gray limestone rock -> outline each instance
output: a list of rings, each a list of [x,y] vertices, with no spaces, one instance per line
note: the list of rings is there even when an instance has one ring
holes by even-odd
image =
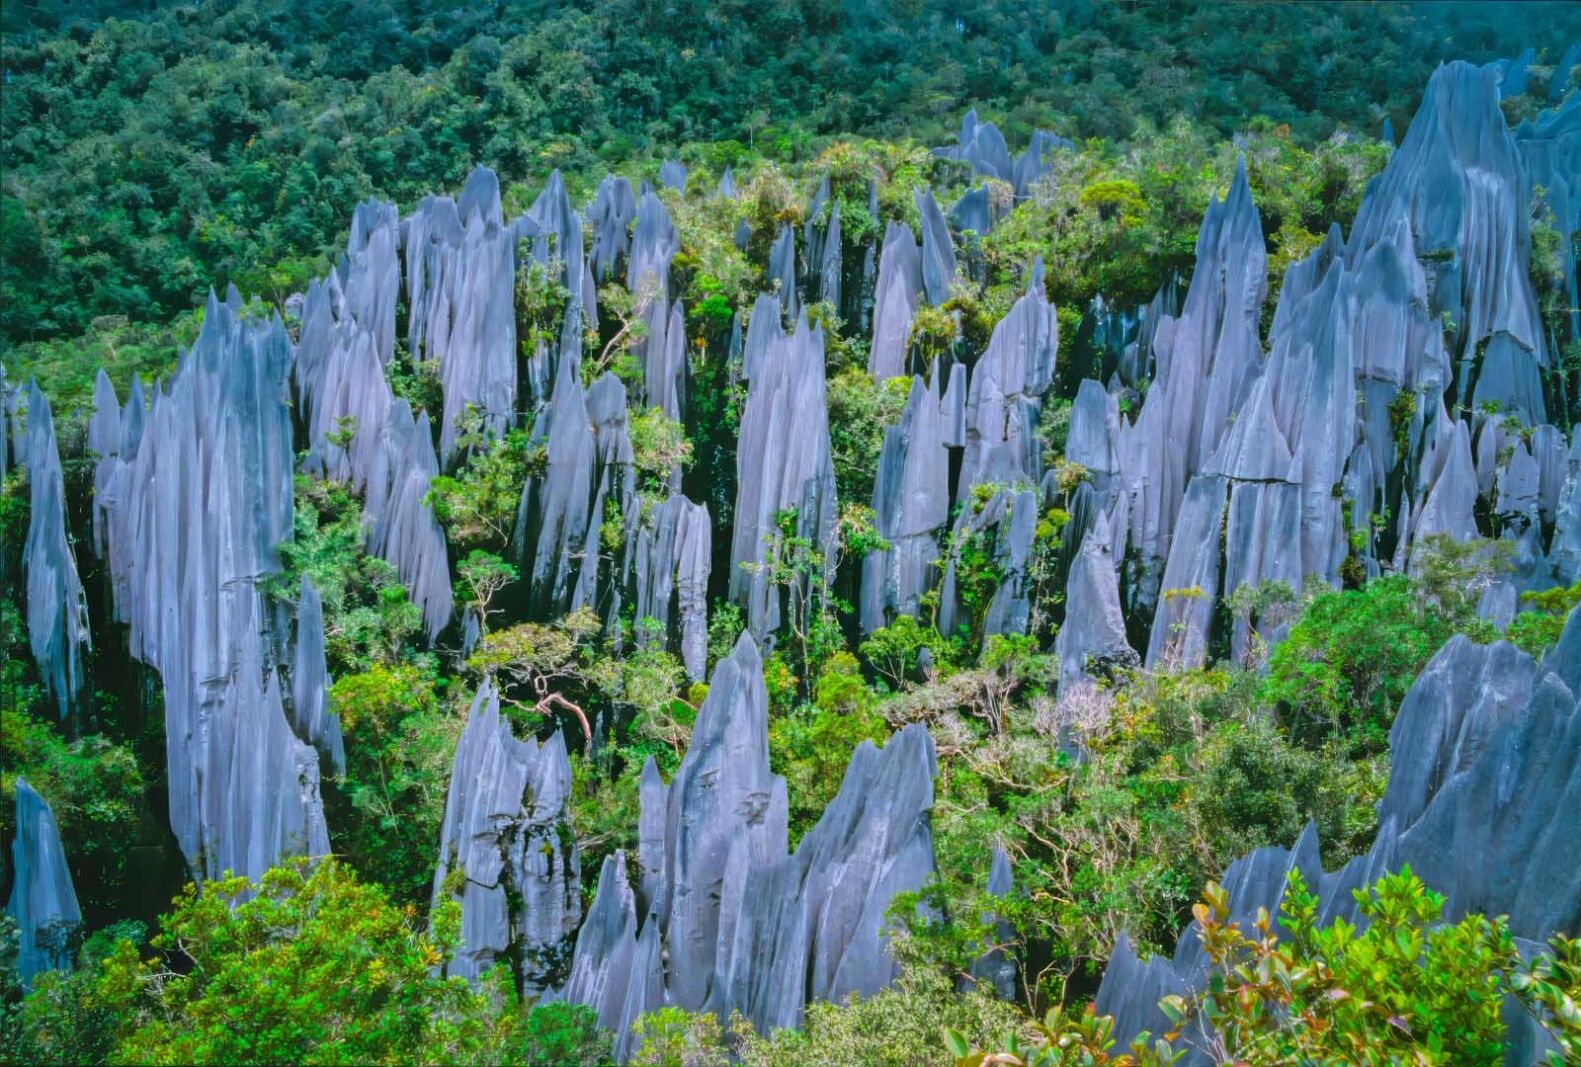
[[[26,615],[30,649],[49,695],[53,698],[61,719],[73,708],[84,686],[84,654],[91,646],[86,597],[78,573],[73,548],[67,532],[64,481],[50,404],[34,380],[28,384],[26,456],[30,493],[29,522],[21,560],[26,573],[27,602]]]
[[[937,582],[938,537],[949,519],[948,453],[944,443],[945,422],[936,387],[928,388],[920,376],[913,378],[911,391],[898,423],[887,429],[878,462],[873,501],[876,530],[890,546],[870,553],[863,564],[860,624],[867,634],[892,622],[897,615],[917,616],[921,599]]]
[[[878,278],[874,294],[873,330],[868,369],[877,382],[905,374],[909,336],[922,293],[921,252],[909,227],[902,223],[892,221],[887,226],[879,261]]]
[[[458,899],[462,908],[462,944],[445,968],[448,974],[474,979],[501,958],[518,960],[520,982],[530,991],[542,990],[561,969],[580,916],[579,863],[573,836],[569,833],[567,807],[571,790],[571,770],[562,734],[556,733],[546,742],[516,740],[508,720],[502,717],[493,684],[485,680],[476,695],[457,748],[447,799],[432,899]]]
[[[757,645],[744,633],[730,656],[718,663],[686,756],[671,785],[664,786],[651,759],[642,771],[639,837],[642,889],[633,895],[622,857],[606,859],[597,893],[577,942],[563,999],[591,1005],[616,1033],[614,1056],[624,1061],[631,1053],[630,1023],[643,1012],[667,1003],[726,1017],[739,1010],[766,1034],[773,1027],[798,1025],[807,1002],[873,994],[898,971],[886,945],[887,909],[895,894],[920,888],[934,868],[928,819],[937,764],[926,728],[912,724],[880,750],[865,742],[854,753],[839,793],[793,855],[786,854],[787,802],[784,780],[769,771],[767,697]]]
[[[996,483],[1038,482],[1041,475],[1041,447],[1036,437],[1040,399],[1052,383],[1058,348],[1058,327],[1055,309],[1044,294],[1041,258],[1034,264],[1027,291],[994,329],[987,349],[972,368],[965,409],[965,449],[956,497],[964,501],[976,487]]]
[[[990,205],[988,186],[979,186],[962,195],[951,207],[949,215],[949,223],[957,232],[972,231],[981,236],[988,234],[992,227],[994,220]]]
[[[57,825],[50,807],[20,775],[15,782],[16,804],[15,836],[12,843],[13,877],[6,913],[17,923],[19,943],[16,966],[24,992],[41,972],[73,967],[82,918]]]
[[[329,680],[327,668],[322,600],[305,575],[301,582],[296,614],[296,638],[292,669],[292,723],[298,737],[316,748],[330,760],[337,776],[345,774],[344,744],[338,717],[329,705]]]
[[[929,304],[936,306],[948,301],[957,275],[957,261],[948,226],[931,191],[919,190],[914,195],[915,204],[921,217],[921,272],[924,292]]]
[[[1083,538],[1067,578],[1065,622],[1056,635],[1055,651],[1060,663],[1060,686],[1062,691],[1080,680],[1094,661],[1119,664],[1137,662],[1137,655],[1128,642],[1119,594],[1112,530],[1106,516],[1100,511]]]
[[[664,881],[668,892],[658,915],[668,951],[668,1000],[687,1010],[702,1010],[709,1002],[714,980],[723,905],[721,894],[734,887],[723,884],[732,851],[742,849],[757,863],[771,863],[785,856],[788,810],[784,779],[769,772],[767,741],[767,695],[757,646],[749,634],[743,634],[731,655],[717,664],[706,699],[698,712],[688,750],[667,791]]]
[[[767,281],[777,291],[782,318],[793,321],[800,312],[797,282],[797,261],[794,229],[786,223],[771,248]]]
[[[678,494],[652,509],[650,517],[639,525],[632,546],[634,550],[636,641],[638,647],[678,648],[689,678],[698,682],[705,677],[708,635],[707,612],[707,588],[711,562],[712,529],[707,508]],[[642,624],[651,619],[658,625],[651,628]]]
[[[813,541],[826,559],[838,516],[827,412],[823,329],[809,327],[804,314],[791,335],[785,335],[772,311],[760,300],[750,323],[745,359],[750,383],[737,448],[738,471],[729,587],[731,597],[746,606],[749,629],[762,639],[779,627],[783,592],[768,572],[778,558],[778,515],[788,509],[796,509],[795,534]]]
[[[985,503],[970,501],[963,506],[950,535],[956,549],[949,554],[940,590],[938,625],[941,633],[953,634],[963,627],[970,628],[973,622],[960,586],[962,579],[960,547],[972,541],[978,541],[993,561],[998,582],[982,620],[982,635],[1026,633],[1031,609],[1027,574],[1039,513],[1039,493],[1033,488],[1015,489],[1007,487],[998,489]]]
[[[609,176],[600,183],[593,203],[587,210],[587,223],[592,233],[591,246],[588,253],[589,266],[595,278],[600,281],[606,280],[616,273],[622,260],[629,256],[630,244],[629,228],[636,216],[636,199],[630,182],[625,178]]]
[[[1196,267],[1179,317],[1160,319],[1151,342],[1157,371],[1136,422],[1122,426],[1121,453],[1131,526],[1129,541],[1137,553],[1142,578],[1134,598],[1139,611],[1155,610],[1160,574],[1174,553],[1172,546],[1187,488],[1217,449],[1260,366],[1259,317],[1266,285],[1266,250],[1243,166],[1239,166],[1226,199],[1209,204],[1196,243]],[[1191,538],[1193,545],[1207,533]]]
[[[1000,946],[1011,944],[1015,935],[1013,925],[990,914],[984,920],[992,922],[997,944],[974,961],[971,971],[972,981],[986,984],[1001,999],[1009,1001],[1015,999],[1018,983],[1019,968],[1015,959]],[[1013,876],[1009,858],[1002,846],[994,845],[986,888],[989,895],[1001,899],[1008,898],[1014,891]]]
[[[666,160],[661,163],[659,174],[659,181],[662,187],[684,192],[688,171],[684,165],[674,160]]]
[[[1549,364],[1536,302],[1526,265],[1530,255],[1528,184],[1520,153],[1499,106],[1499,73],[1458,61],[1441,66],[1431,78],[1420,107],[1402,143],[1363,200],[1345,254],[1352,264],[1404,215],[1409,218],[1417,252],[1429,272],[1429,312],[1435,319],[1446,313],[1452,322],[1456,371],[1462,395],[1471,395],[1473,405],[1495,399],[1507,410],[1524,412],[1533,423],[1543,421],[1543,403],[1539,372]]]
[[[475,409],[487,433],[501,433],[514,419],[516,392],[516,353],[514,291],[517,227],[503,224],[497,178],[492,171],[479,166],[469,178],[458,203],[447,197],[425,197],[405,225],[409,350],[414,360],[437,360],[444,395],[439,452],[447,466],[454,458],[460,427],[469,407]]]
[[[393,401],[386,423],[377,479],[371,477],[367,510],[372,521],[368,538],[368,550],[392,564],[415,604],[422,609],[426,632],[432,642],[449,623],[454,607],[444,532],[427,501],[431,481],[439,472],[426,411],[413,420],[405,399]]]
[[[1319,901],[1320,921],[1363,921],[1351,892],[1405,865],[1446,898],[1446,916],[1452,920],[1473,912],[1507,915],[1512,933],[1528,942],[1581,929],[1581,867],[1568,844],[1581,835],[1581,710],[1574,686],[1581,681],[1581,612],[1572,612],[1558,645],[1540,666],[1510,644],[1478,645],[1461,635],[1451,639],[1426,667],[1402,703],[1390,735],[1391,773],[1379,813],[1379,830],[1371,850],[1333,873],[1321,868],[1315,827],[1309,826],[1293,850],[1265,847],[1235,862],[1225,876],[1234,922],[1247,923],[1260,906],[1276,913],[1290,871],[1298,869]],[[1156,1006],[1159,995],[1184,992],[1200,985],[1206,964],[1193,928],[1186,929],[1173,960],[1157,957],[1141,965],[1125,943],[1117,947],[1097,996],[1097,1011],[1116,1016],[1115,1037],[1123,1042],[1142,1029],[1160,1032],[1168,1023]],[[1206,1062],[1199,1047],[1188,1062]],[[1187,1041],[1201,1041],[1200,1030],[1188,1033]]]

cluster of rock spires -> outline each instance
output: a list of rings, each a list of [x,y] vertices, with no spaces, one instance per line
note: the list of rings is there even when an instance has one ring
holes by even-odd
[[[1472,913],[1503,915],[1528,956],[1553,932],[1581,932],[1581,866],[1554,859],[1572,854],[1581,826],[1581,617],[1573,611],[1560,639],[1539,664],[1510,644],[1477,645],[1464,636],[1453,637],[1434,657],[1402,702],[1390,736],[1391,774],[1379,812],[1379,828],[1372,849],[1331,873],[1321,866],[1316,829],[1310,823],[1293,848],[1261,847],[1232,864],[1221,882],[1229,894],[1232,923],[1249,924],[1260,907],[1277,916],[1290,873],[1298,871],[1319,902],[1320,925],[1339,919],[1363,924],[1353,893],[1406,865],[1445,898],[1450,922]],[[1182,934],[1173,958],[1154,956],[1143,963],[1124,937],[1111,958],[1096,999],[1097,1012],[1114,1015],[1116,1040],[1123,1044],[1143,1029],[1157,1034],[1174,1027],[1157,1007],[1160,998],[1201,989],[1209,964],[1193,926]],[[1511,1011],[1507,1063],[1532,1063],[1540,1059],[1540,1031],[1524,1013]],[[1192,1063],[1207,1063],[1205,1035],[1195,1026],[1186,1031]]]
[[[631,1024],[639,1015],[668,1004],[727,1017],[738,1010],[762,1031],[799,1025],[808,1001],[871,994],[886,985],[897,971],[885,944],[885,912],[896,893],[919,889],[934,867],[927,814],[932,804],[935,760],[930,736],[917,724],[892,737],[882,751],[866,741],[854,752],[840,789],[821,819],[792,853],[787,849],[787,797],[784,779],[772,773],[768,761],[768,700],[758,648],[750,634],[743,634],[731,655],[718,663],[683,763],[666,787],[650,757],[642,773],[637,886],[622,852],[607,856],[587,919],[578,935],[567,982],[558,997],[591,1006],[616,1036],[615,1055],[624,1062],[631,1050]]]
[[[479,167],[458,198],[426,197],[406,219],[390,203],[359,204],[343,260],[292,304],[302,323],[294,344],[281,321],[244,319],[238,294],[210,299],[201,335],[170,380],[119,399],[103,373],[95,389],[93,540],[133,653],[164,682],[172,826],[195,875],[259,874],[283,855],[328,852],[318,768],[344,769],[345,747],[328,694],[323,603],[305,579],[292,609],[262,591],[292,530],[293,444],[307,444],[300,469],[360,492],[368,549],[393,565],[435,642],[455,623],[448,546],[428,500],[432,479],[463,460],[472,440],[524,425],[538,463],[522,490],[511,544],[532,618],[593,608],[618,646],[674,648],[694,681],[706,673],[712,520],[672,470],[657,494],[639,492],[630,422],[633,406],[685,421],[691,385],[685,309],[670,291],[678,234],[658,190],[609,177],[583,215],[555,174],[527,214],[505,220],[496,176]],[[988,232],[998,201],[985,183],[943,212],[930,190],[915,194],[920,230],[890,221],[881,245],[852,246],[825,179],[797,229],[785,225],[770,250],[766,287],[731,345],[747,398],[740,422],[728,582],[749,630],[716,671],[682,767],[668,787],[645,766],[638,856],[609,856],[581,930],[577,856],[565,828],[570,769],[563,739],[517,741],[490,686],[479,691],[456,755],[433,894],[461,901],[464,947],[449,969],[470,978],[501,959],[534,991],[570,966],[560,997],[595,1007],[626,1057],[632,1020],[660,1004],[745,1015],[762,1029],[797,1025],[808,1001],[876,991],[895,973],[882,938],[887,904],[931,872],[932,741],[920,726],[855,752],[838,796],[793,854],[787,847],[785,786],[767,765],[766,700],[758,648],[831,572],[838,513],[825,382],[825,337],[804,309],[824,300],[872,334],[868,370],[876,381],[911,376],[903,415],[885,433],[871,505],[886,547],[862,561],[859,622],[866,632],[919,613],[936,586],[941,630],[970,624],[961,547],[982,548],[1000,579],[980,621],[986,635],[1027,632],[1037,523],[1058,489],[1036,436],[1057,368],[1059,330],[1039,263],[985,350],[914,364],[908,341],[920,308],[947,303],[963,269],[952,231]],[[1567,339],[1543,335],[1530,276],[1529,192],[1539,185],[1562,238],[1563,282],[1576,304],[1574,233],[1581,215],[1581,95],[1510,132],[1497,104],[1521,79],[1521,65],[1440,68],[1404,141],[1365,198],[1348,241],[1336,230],[1286,273],[1264,355],[1259,328],[1268,260],[1244,168],[1205,214],[1184,299],[1173,281],[1136,312],[1095,304],[1076,339],[1066,459],[1084,472],[1058,550],[1066,606],[1055,646],[1064,688],[1111,664],[1200,665],[1219,638],[1238,656],[1254,636],[1244,620],[1217,634],[1218,601],[1244,583],[1338,579],[1353,550],[1368,573],[1407,569],[1427,536],[1477,537],[1480,510],[1516,545],[1517,572],[1487,594],[1485,613],[1507,623],[1522,593],[1581,578],[1581,446],[1547,423],[1544,372]],[[1459,735],[1422,736],[1411,699],[1401,713],[1387,827],[1367,865],[1323,876],[1311,840],[1236,868],[1237,901],[1277,900],[1271,872],[1299,862],[1338,909],[1364,874],[1405,859],[1432,872],[1429,842],[1470,841],[1485,828],[1443,827],[1455,804],[1493,804],[1481,766],[1559,774],[1521,727],[1466,704]],[[33,503],[25,553],[32,652],[63,715],[83,691],[88,632],[49,406],[35,386],[11,390],[0,376],[5,422],[0,465],[27,464]],[[1536,721],[1572,723],[1577,681],[1555,652],[1548,666],[1452,643],[1412,694],[1477,676]],[[19,783],[31,828],[12,905],[36,932],[77,912],[47,806]],[[620,276],[638,302],[640,384],[582,371],[583,332],[598,322],[594,284]],[[948,156],[1028,197],[1066,141],[1041,131],[1014,160],[999,130],[969,113]],[[1133,1030],[1157,996],[1195,973],[1188,945],[1175,965],[1118,954],[1103,996]],[[519,354],[514,291],[524,270],[545,270],[569,293],[559,340]],[[1543,912],[1538,889],[1455,881],[1476,875],[1442,871],[1460,909],[1528,910],[1531,937],[1578,919]],[[407,358],[436,364],[443,394],[436,427],[388,384],[404,292]],[[1488,819],[1522,842],[1577,828],[1536,823],[1500,798]],[[783,582],[788,536],[813,546],[829,570]],[[1409,762],[1458,743],[1457,778]],[[1013,992],[1014,968],[988,958],[979,978]],[[686,168],[666,161],[659,186],[684,190]],[[989,888],[1009,892],[1009,865],[999,853]],[[1577,800],[1574,776],[1541,784]],[[1574,618],[1561,647],[1581,658]],[[1147,388],[1134,419],[1119,401]],[[716,195],[737,196],[728,171]]]
[[[475,696],[457,750],[450,780],[433,891],[435,904],[446,898],[459,901],[462,911],[462,945],[446,965],[446,973],[474,979],[500,960],[510,961],[525,989],[535,993],[543,989],[545,979],[561,965],[561,950],[579,922],[581,905],[577,850],[567,822],[572,773],[563,736],[557,732],[545,743],[516,740],[492,684],[486,681]]]

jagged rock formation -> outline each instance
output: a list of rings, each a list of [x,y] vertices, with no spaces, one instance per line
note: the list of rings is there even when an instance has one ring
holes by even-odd
[[[782,319],[794,320],[800,313],[797,279],[797,261],[794,229],[787,223],[782,229],[771,248],[767,277],[767,281],[771,288],[777,291]]]
[[[1059,685],[1062,692],[1082,679],[1091,665],[1100,663],[1116,667],[1135,666],[1139,659],[1128,642],[1118,588],[1112,528],[1106,515],[1100,511],[1082,538],[1067,579],[1065,622],[1056,635],[1055,651],[1060,663]]]
[[[291,533],[291,432],[287,380],[293,350],[279,318],[264,322],[243,319],[234,289],[224,303],[211,296],[199,338],[154,402],[139,433],[140,399],[129,400],[123,419],[123,445],[110,478],[120,487],[107,513],[105,528],[117,616],[129,624],[129,652],[155,668],[163,681],[171,826],[191,868],[205,878],[227,871],[255,878],[283,855],[328,853],[316,753],[291,731],[277,668],[286,656],[288,619],[260,590],[259,580],[280,570],[275,547]]]
[[[583,606],[598,608],[601,589],[612,596],[616,591],[612,582],[599,582],[603,565],[598,538],[608,510],[618,507],[622,515],[633,515],[632,448],[627,429],[626,387],[609,372],[584,390],[576,348],[562,350],[552,398],[539,415],[532,432],[532,448],[542,448],[546,458],[544,472],[526,481],[517,513],[512,547],[522,562],[521,573],[527,581],[529,608],[534,617],[549,619]],[[614,604],[604,616],[614,619]]]
[[[302,579],[296,609],[296,634],[292,667],[292,691],[291,714],[293,727],[298,737],[312,745],[330,760],[337,776],[345,774],[344,742],[338,717],[329,704],[329,688],[322,601],[305,574]]]
[[[917,616],[921,599],[933,587],[938,577],[938,536],[949,520],[949,456],[945,446],[946,422],[935,383],[930,389],[917,375],[898,423],[888,428],[878,464],[873,501],[876,530],[890,546],[870,553],[864,562],[860,619],[865,633],[889,624],[897,615]]]
[[[980,186],[965,193],[952,205],[949,215],[949,221],[957,232],[972,231],[980,236],[985,235],[991,230],[994,220],[987,186]]]
[[[992,593],[981,619],[982,636],[1026,633],[1030,617],[1030,589],[1028,572],[1039,514],[1039,492],[1033,488],[1000,487],[985,501],[970,499],[963,504],[951,532],[951,550],[940,589],[938,624],[941,634],[955,634],[960,628],[973,629],[973,602],[987,591],[979,588],[969,597],[968,583],[981,584],[986,576],[966,573],[962,549],[974,542],[992,563]]]
[[[1537,424],[1545,418],[1540,373],[1548,364],[1537,304],[1526,267],[1530,256],[1529,187],[1517,145],[1499,107],[1499,74],[1462,61],[1442,65],[1430,79],[1421,105],[1399,148],[1362,203],[1345,253],[1350,265],[1383,240],[1401,216],[1408,217],[1418,254],[1428,272],[1429,313],[1436,318],[1446,314],[1452,323],[1455,396],[1469,398],[1472,406],[1491,400]]]
[[[957,275],[957,261],[948,226],[930,190],[919,190],[914,196],[914,201],[921,216],[921,248],[920,255],[923,290],[930,305],[938,306],[948,300]]]
[[[1041,447],[1036,436],[1040,400],[1053,381],[1058,347],[1058,326],[1055,310],[1044,295],[1042,259],[1033,265],[1027,291],[994,329],[987,349],[971,369],[965,411],[966,425],[965,450],[956,498],[963,501],[979,486],[1039,481],[1041,476]]]
[[[503,223],[497,176],[488,168],[478,167],[468,179],[458,202],[448,197],[426,196],[403,225],[407,283],[409,351],[414,360],[437,360],[444,398],[440,422],[439,456],[448,465],[454,457],[462,420],[469,406],[475,408],[486,432],[498,435],[514,420],[516,395],[516,347],[514,301],[516,244],[519,237],[536,235],[537,226],[528,220],[509,227]]]
[[[933,868],[928,821],[935,765],[930,737],[920,725],[901,731],[881,750],[866,742],[855,751],[839,793],[793,855],[786,848],[787,801],[783,779],[769,772],[767,742],[767,696],[756,642],[744,633],[732,654],[719,663],[694,728],[693,741],[672,783],[663,786],[650,762],[643,772],[640,846],[642,890],[633,895],[622,859],[607,859],[561,997],[596,1007],[602,1023],[616,1029],[618,1059],[630,1054],[629,1026],[638,1014],[665,1002],[722,1016],[739,1009],[763,1031],[799,1024],[807,1000],[872,994],[893,978],[896,966],[884,945],[884,913],[895,894],[919,887]]]
[[[650,520],[639,525],[634,537],[628,532],[628,543],[633,548],[634,594],[637,647],[678,648],[689,679],[701,682],[706,670],[708,628],[707,590],[711,561],[712,532],[707,508],[674,494],[653,510]],[[642,625],[646,619],[658,623],[656,629]]]
[[[444,533],[427,502],[431,480],[440,472],[426,411],[413,420],[409,404],[402,398],[392,402],[384,429],[381,452],[369,482],[364,514],[369,518],[368,550],[391,563],[414,602],[422,609],[426,632],[431,642],[449,624],[454,608]]]
[[[659,174],[659,181],[662,186],[679,191],[684,191],[688,172],[687,168],[678,161],[666,160],[661,163]]]
[[[1323,871],[1315,828],[1310,824],[1293,849],[1264,847],[1232,864],[1222,883],[1229,892],[1234,921],[1245,925],[1260,906],[1277,915],[1289,871],[1298,870],[1319,901],[1320,922],[1360,921],[1352,891],[1406,865],[1444,897],[1451,921],[1472,912],[1506,915],[1516,937],[1539,942],[1555,930],[1572,934],[1581,929],[1581,865],[1553,862],[1581,832],[1581,612],[1572,612],[1561,638],[1540,665],[1509,644],[1477,645],[1462,635],[1452,638],[1436,655],[1403,700],[1390,735],[1391,775],[1379,812],[1379,829],[1372,849],[1335,872]],[[1117,947],[1097,996],[1097,1011],[1116,1016],[1115,1036],[1123,1043],[1142,1028],[1161,1033],[1168,1023],[1156,1007],[1158,997],[1198,987],[1208,964],[1192,927],[1183,933],[1173,960],[1159,956],[1141,963],[1126,940]],[[1518,1042],[1510,1051],[1513,1062],[1525,1062]]]
[[[760,299],[750,323],[744,363],[750,374],[749,389],[738,441],[738,472],[731,557],[730,596],[746,606],[749,629],[761,639],[779,628],[782,592],[770,571],[780,558],[778,515],[789,509],[795,509],[794,536],[810,540],[827,560],[835,529],[837,509],[827,410],[822,327],[809,328],[804,314],[792,334],[785,334],[772,310]]]
[[[617,272],[621,261],[629,255],[630,243],[629,227],[636,216],[636,199],[631,184],[626,178],[607,177],[600,183],[593,203],[588,209],[586,219],[592,234],[591,246],[588,253],[588,263],[593,276],[600,281],[606,280]]]
[[[887,226],[879,261],[878,278],[874,296],[873,332],[869,360],[869,373],[879,382],[905,374],[910,331],[920,302],[923,287],[921,252],[909,227],[903,223],[891,222]]]
[[[1026,150],[1012,161],[1006,140],[994,123],[979,120],[974,107],[964,116],[956,145],[933,149],[937,156],[969,163],[975,174],[998,179],[1011,185],[1017,198],[1027,196],[1032,185],[1050,170],[1048,157],[1056,149],[1074,147],[1070,141],[1046,131],[1035,131]]]
[[[446,973],[474,979],[499,960],[510,960],[519,980],[530,992],[537,992],[560,969],[570,937],[581,915],[577,849],[567,824],[572,774],[563,736],[557,732],[545,743],[517,740],[499,708],[499,698],[491,682],[485,681],[475,696],[457,749],[449,786],[433,892],[435,904],[447,898],[459,900],[462,910],[462,944],[446,965]]]
[[[16,805],[16,833],[12,845],[13,872],[12,889],[5,911],[18,925],[18,955],[16,964],[23,990],[29,989],[35,977],[46,970],[67,969],[73,966],[82,916],[52,809],[22,777],[15,781]]]
[[[1130,500],[1131,542],[1138,555],[1139,573],[1134,582],[1133,605],[1147,612],[1159,603],[1160,577],[1165,590],[1190,587],[1177,585],[1197,550],[1209,520],[1194,513],[1193,533],[1182,534],[1180,518],[1187,487],[1216,449],[1259,364],[1258,319],[1266,285],[1266,250],[1243,165],[1238,167],[1227,198],[1210,202],[1196,244],[1196,266],[1180,316],[1160,320],[1152,343],[1157,371],[1136,422],[1121,427],[1121,464]],[[1154,630],[1170,634],[1178,601],[1160,603]],[[1176,574],[1163,575],[1166,561],[1177,552]],[[1203,489],[1196,498],[1199,508],[1210,502]]]
[[[84,654],[91,644],[86,602],[66,524],[64,481],[50,404],[33,380],[28,385],[25,463],[28,469],[30,497],[29,523],[23,553],[27,587],[27,622],[30,650],[61,718],[72,708],[84,686]]]
[[[1019,968],[1016,960],[1000,946],[1010,944],[1015,935],[1013,924],[988,914],[984,920],[991,920],[998,944],[978,958],[971,967],[971,981],[986,984],[1000,999],[1013,1000],[1016,996]],[[1013,874],[1009,858],[1003,847],[997,845],[993,848],[986,888],[989,895],[1002,900],[1011,896],[1014,890]]]

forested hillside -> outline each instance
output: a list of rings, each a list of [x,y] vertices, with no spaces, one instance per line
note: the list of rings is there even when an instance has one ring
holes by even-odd
[[[1581,11],[1557,4],[1037,3],[434,5],[430,3],[15,3],[4,10],[3,260],[0,264],[0,845],[0,1063],[1196,1064],[1573,1062],[1581,1047],[1581,671]]]

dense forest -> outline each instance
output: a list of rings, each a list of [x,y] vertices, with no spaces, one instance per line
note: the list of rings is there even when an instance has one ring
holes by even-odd
[[[0,1063],[1196,1064],[1577,1062],[1581,1048],[1581,368],[1581,9],[1569,5],[1040,2],[508,3],[8,3],[0,99],[0,845]]]

